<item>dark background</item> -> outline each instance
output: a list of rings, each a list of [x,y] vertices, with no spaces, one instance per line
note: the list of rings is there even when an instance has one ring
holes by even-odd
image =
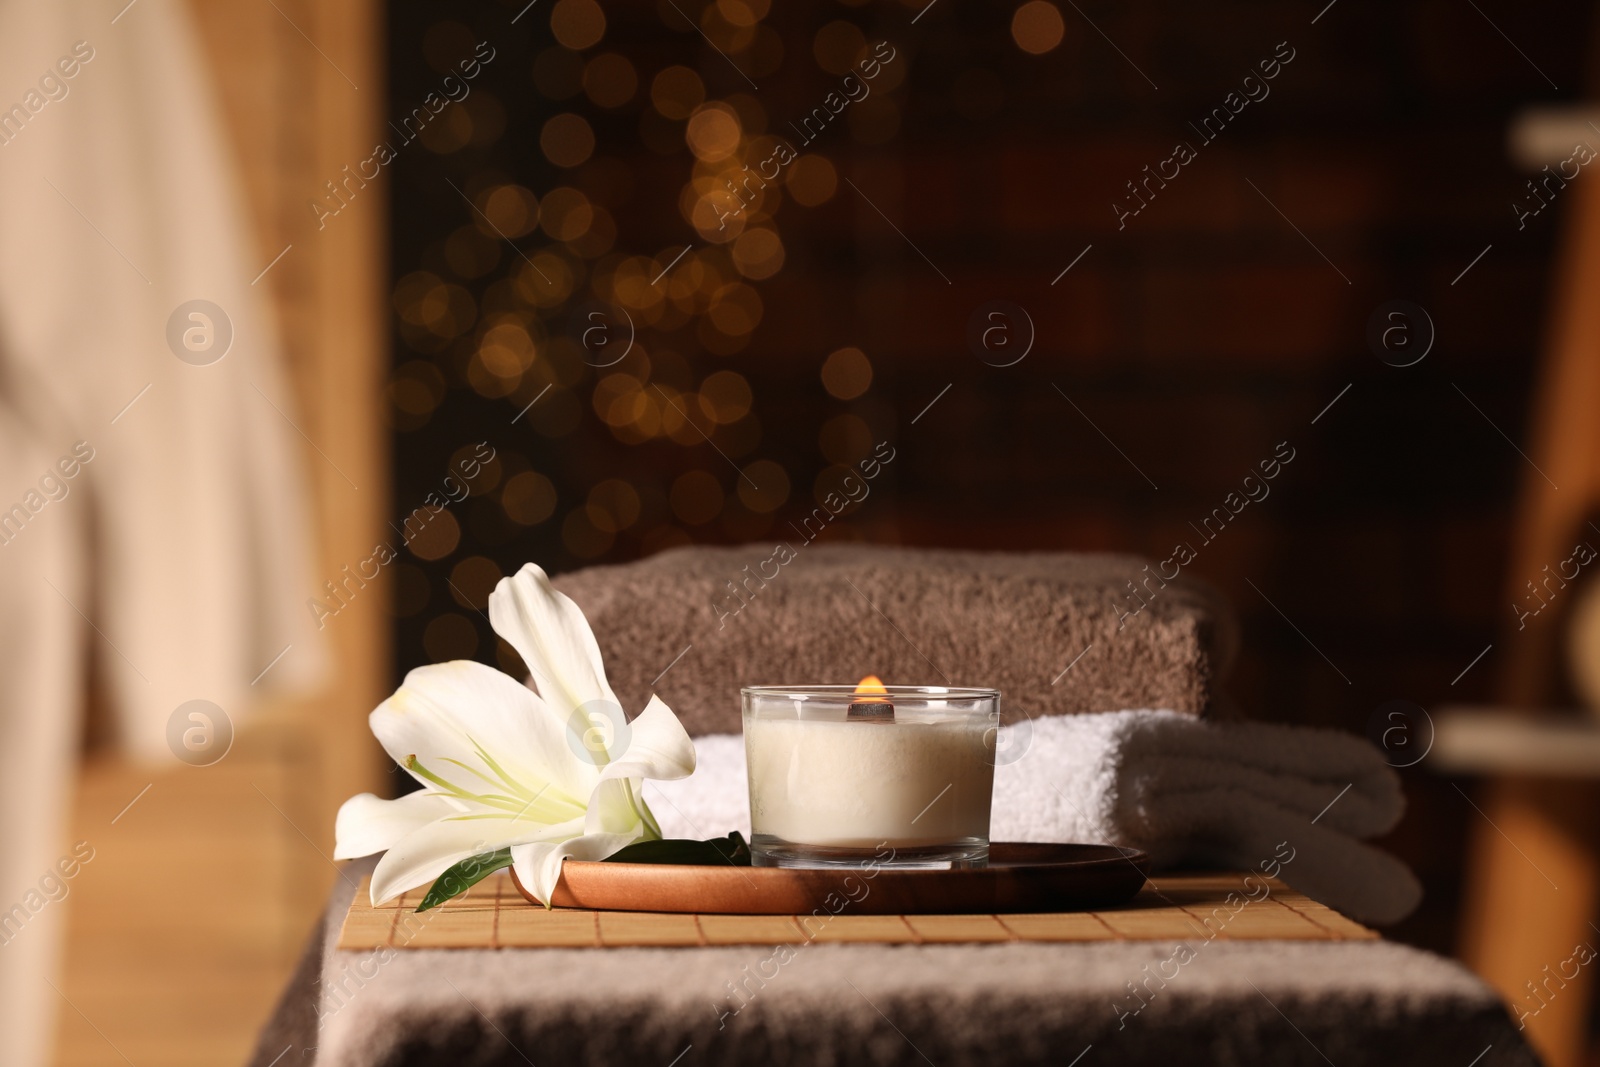
[[[1241,610],[1246,642],[1229,689],[1247,716],[1362,730],[1386,701],[1483,702],[1493,694],[1499,649],[1460,673],[1512,620],[1505,562],[1516,485],[1533,473],[1503,436],[1522,442],[1562,204],[1519,226],[1511,204],[1527,193],[1505,150],[1510,119],[1529,104],[1578,97],[1589,51],[1589,7],[1579,4],[1401,3],[1058,4],[1064,37],[1038,56],[1018,46],[1011,4],[709,4],[686,0],[604,7],[579,2],[484,4],[460,11],[411,0],[391,5],[389,114],[406,117],[481,40],[495,49],[463,101],[443,109],[393,164],[394,375],[391,383],[397,528],[481,441],[497,452],[461,502],[428,522],[398,566],[398,666],[458,657],[508,662],[481,612],[494,580],[531,559],[553,571],[631,559],[678,543],[774,540],[878,440],[894,441],[900,457],[825,537],[967,547],[1134,551],[1162,558],[1182,539],[1201,549],[1189,572],[1219,585]],[[652,104],[652,80],[674,65],[697,72],[707,102],[740,114],[748,163],[767,157],[771,133],[830,161],[838,177],[832,196],[805,207],[783,185],[745,225],[775,231],[785,256],[741,274],[731,251],[700,236],[681,209],[696,168],[682,121]],[[1397,936],[1449,950],[1469,808],[1450,783],[1416,768],[1405,772],[1413,810],[1388,844],[1425,878],[1429,903]],[[660,285],[655,322],[637,306],[635,349],[609,368],[573,340],[574,308],[646,285],[690,245]],[[859,40],[896,49],[867,96],[805,148],[787,128],[837,88]],[[1404,369],[1381,362],[1365,338],[1374,309],[1396,298],[1422,305],[1438,331],[1429,357]],[[966,339],[973,312],[994,299],[1025,308],[1038,336],[1025,360],[1001,369],[981,361]],[[1284,441],[1296,455],[1260,501],[1203,547],[1191,529]],[[1295,57],[1210,145],[1190,129],[1283,42]],[[1199,153],[1123,230],[1111,205],[1182,139]],[[872,366],[869,388],[827,388],[829,354],[850,346]],[[571,118],[580,117],[595,147],[578,163]]]

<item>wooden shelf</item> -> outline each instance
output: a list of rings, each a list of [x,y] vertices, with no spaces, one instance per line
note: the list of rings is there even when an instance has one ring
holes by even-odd
[[[1443,773],[1600,778],[1600,719],[1589,718],[1578,712],[1550,712],[1514,711],[1503,707],[1443,707],[1434,712],[1435,739],[1426,760],[1427,766]]]

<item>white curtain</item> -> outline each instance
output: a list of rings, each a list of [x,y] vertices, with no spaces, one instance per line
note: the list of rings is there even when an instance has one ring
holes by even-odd
[[[258,277],[281,248],[258,248],[249,234],[218,108],[185,6],[177,0],[0,0],[0,416],[0,744],[7,766],[0,778],[0,1031],[7,1065],[44,1064],[55,1011],[64,1008],[54,967],[64,909],[31,891],[71,853],[66,826],[89,657],[106,683],[120,746],[138,760],[170,761],[168,719],[187,700],[211,700],[237,725],[266,689],[307,686],[323,667],[305,599],[315,592],[307,551],[307,504],[298,458],[303,446],[266,300],[271,273]],[[75,877],[94,878],[92,863]]]

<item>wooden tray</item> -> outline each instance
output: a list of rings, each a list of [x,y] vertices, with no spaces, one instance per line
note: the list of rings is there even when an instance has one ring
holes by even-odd
[[[567,860],[552,897],[554,906],[600,910],[688,913],[806,915],[817,911],[871,915],[1002,913],[1084,910],[1123,902],[1136,895],[1146,881],[1147,855],[1139,850],[1109,845],[1023,843],[992,843],[988,867],[958,870],[826,869],[610,863]],[[517,890],[530,901],[537,902],[513,875]]]

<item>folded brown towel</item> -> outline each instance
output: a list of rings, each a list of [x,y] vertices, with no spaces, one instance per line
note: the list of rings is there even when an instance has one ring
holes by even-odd
[[[1188,579],[1165,580],[1158,564],[1127,555],[1062,553],[993,553],[855,545],[809,546],[798,537],[787,543],[675,549],[632,564],[587,568],[554,579],[587,615],[602,650],[609,679],[624,707],[636,713],[656,691],[694,735],[740,730],[739,687],[754,684],[852,684],[873,673],[889,684],[984,686],[1002,690],[1004,718],[1139,708],[1164,708],[1197,714],[1205,710],[1237,644],[1235,621],[1216,593]]]

